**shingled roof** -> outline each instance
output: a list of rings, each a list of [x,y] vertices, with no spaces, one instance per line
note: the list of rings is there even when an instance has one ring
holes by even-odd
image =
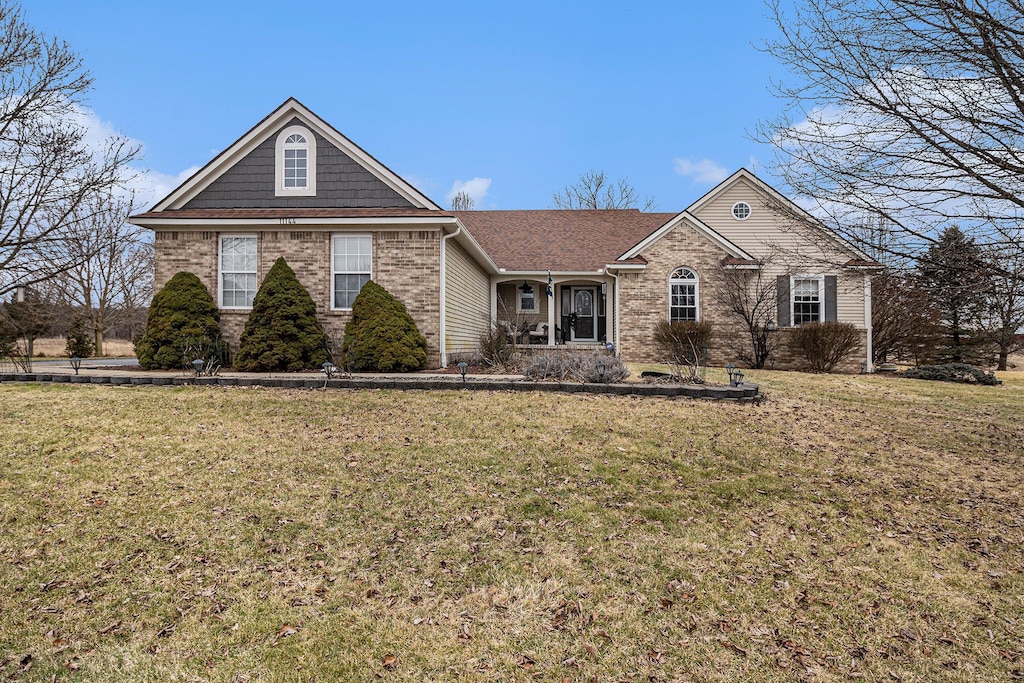
[[[624,210],[544,210],[466,211],[453,212],[499,268],[509,271],[599,271],[674,217],[675,213],[644,213],[634,209]]]

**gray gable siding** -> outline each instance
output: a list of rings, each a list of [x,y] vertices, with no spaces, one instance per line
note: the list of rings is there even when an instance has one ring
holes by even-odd
[[[412,204],[323,137],[315,133],[317,166],[316,197],[275,197],[275,143],[280,130],[291,125],[304,125],[297,119],[293,119],[272,134],[251,152],[224,173],[183,207],[189,209],[248,208],[410,208]]]

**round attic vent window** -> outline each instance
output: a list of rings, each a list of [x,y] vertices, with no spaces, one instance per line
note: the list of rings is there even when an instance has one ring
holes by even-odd
[[[749,204],[745,202],[738,202],[732,206],[732,214],[735,219],[740,220],[746,220],[751,214],[751,208]]]

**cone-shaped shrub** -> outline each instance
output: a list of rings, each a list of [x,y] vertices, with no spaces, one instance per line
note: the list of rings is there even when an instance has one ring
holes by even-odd
[[[188,272],[179,272],[154,296],[149,310],[145,332],[135,341],[135,351],[140,365],[147,369],[181,369],[183,364],[183,350],[189,347],[197,347],[220,352],[221,347],[218,309],[211,295],[196,275]]]
[[[327,337],[316,315],[316,307],[310,295],[283,258],[278,258],[261,285],[254,299],[252,308],[240,339],[240,345],[234,359],[234,369],[251,372],[272,371],[298,371],[306,369],[319,369],[328,358]]]
[[[371,280],[363,286],[353,303],[352,317],[346,326],[342,349],[346,366],[353,371],[407,372],[424,369],[427,359],[427,344],[404,305],[382,287]]]

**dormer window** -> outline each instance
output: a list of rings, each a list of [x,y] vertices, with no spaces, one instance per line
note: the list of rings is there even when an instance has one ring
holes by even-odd
[[[316,196],[316,142],[311,132],[303,126],[289,126],[278,135],[276,146],[276,196]]]

